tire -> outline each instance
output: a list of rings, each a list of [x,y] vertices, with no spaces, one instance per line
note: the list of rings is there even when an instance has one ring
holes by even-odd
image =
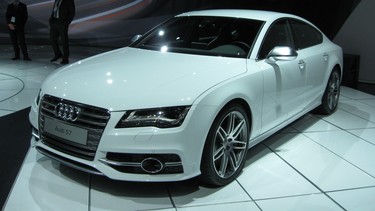
[[[224,108],[215,119],[211,127],[208,135],[206,141],[202,157],[201,166],[201,172],[200,181],[210,186],[223,186],[235,180],[242,170],[245,162],[248,149],[249,131],[250,126],[248,117],[244,108],[237,104],[233,104]]]
[[[334,69],[331,74],[329,79],[324,93],[322,99],[322,104],[314,110],[314,114],[315,113],[323,115],[329,115],[333,113],[337,108],[339,100],[340,90],[340,73],[338,69]]]

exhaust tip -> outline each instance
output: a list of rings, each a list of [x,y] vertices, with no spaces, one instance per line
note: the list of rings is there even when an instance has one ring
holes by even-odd
[[[152,174],[156,174],[162,171],[164,167],[163,163],[157,159],[155,158],[146,158],[141,162],[141,166],[142,170],[148,173]]]

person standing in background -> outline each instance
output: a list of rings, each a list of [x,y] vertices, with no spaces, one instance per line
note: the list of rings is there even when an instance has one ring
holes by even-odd
[[[14,60],[19,60],[20,58],[20,48],[22,52],[25,60],[31,61],[29,60],[31,60],[28,54],[28,52],[25,39],[25,30],[24,30],[26,22],[28,18],[27,6],[23,3],[18,0],[14,0],[14,2],[9,4],[7,8],[6,15],[6,20],[8,27],[15,54],[14,58],[11,59]]]
[[[75,14],[75,5],[74,0],[55,0],[51,16],[49,20],[50,26],[50,39],[51,43],[54,53],[54,57],[49,61],[54,62],[62,58],[61,64],[69,64],[69,45],[68,30],[69,26],[73,19]],[[61,53],[58,42],[59,36],[61,39],[63,49],[63,53]]]

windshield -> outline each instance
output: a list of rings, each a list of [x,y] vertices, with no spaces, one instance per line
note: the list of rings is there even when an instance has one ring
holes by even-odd
[[[157,27],[129,47],[132,47],[167,52],[220,56],[246,58],[250,51],[258,33],[263,23],[262,21],[236,18],[190,16],[188,17],[179,17],[173,18]]]

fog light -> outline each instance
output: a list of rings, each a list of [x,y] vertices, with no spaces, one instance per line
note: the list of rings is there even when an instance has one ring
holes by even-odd
[[[141,168],[146,172],[151,174],[155,174],[161,172],[164,167],[164,165],[158,159],[154,158],[145,158],[141,163]]]

